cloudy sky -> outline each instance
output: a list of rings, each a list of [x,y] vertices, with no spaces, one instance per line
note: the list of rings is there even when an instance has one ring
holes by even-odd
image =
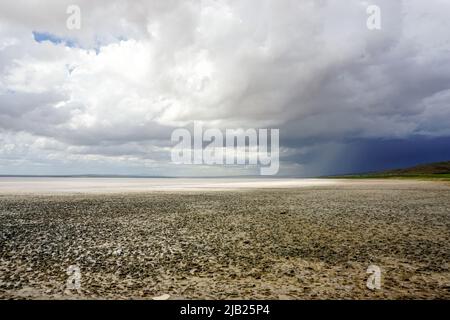
[[[170,163],[171,133],[176,127],[190,127],[195,120],[213,128],[280,128],[280,174],[300,176],[379,170],[430,161],[450,160],[450,0],[345,0],[257,0],[147,1],[15,0],[0,2],[0,174],[86,174],[206,175],[255,173],[252,168],[229,167],[183,166]],[[381,10],[381,30],[369,30],[366,25],[368,5],[378,5]],[[81,8],[81,29],[67,29],[67,7],[74,4]]]

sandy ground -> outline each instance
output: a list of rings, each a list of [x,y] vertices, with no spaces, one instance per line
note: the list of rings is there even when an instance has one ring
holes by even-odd
[[[99,299],[149,299],[166,294],[175,299],[328,299],[411,299],[450,298],[450,187],[442,183],[405,181],[325,180],[320,184],[288,183],[262,189],[234,186],[212,188],[211,192],[197,187],[180,191],[173,190],[121,193],[117,189],[110,193],[88,192],[81,194],[39,192],[11,193],[13,188],[2,182],[0,200],[0,298]],[[381,290],[370,290],[366,287],[367,269],[372,263],[382,269]],[[80,267],[82,287],[78,290],[67,290],[67,268],[72,265]]]

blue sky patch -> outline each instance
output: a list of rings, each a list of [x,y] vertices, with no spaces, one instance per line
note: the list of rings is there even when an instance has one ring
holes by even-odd
[[[33,37],[35,41],[39,43],[47,41],[49,41],[54,44],[63,44],[66,46],[71,47],[75,47],[77,43],[73,40],[66,38],[60,37],[56,35],[46,32],[41,32],[33,31]]]

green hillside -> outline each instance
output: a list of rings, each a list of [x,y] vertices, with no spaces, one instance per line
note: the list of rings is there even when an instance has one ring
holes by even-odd
[[[450,161],[446,161],[444,162],[440,162],[425,164],[421,164],[413,167],[390,170],[379,172],[359,174],[353,174],[334,177],[335,178],[405,178],[433,180],[450,180]]]

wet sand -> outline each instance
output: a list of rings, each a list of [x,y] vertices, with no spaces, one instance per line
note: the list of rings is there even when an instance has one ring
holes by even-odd
[[[112,188],[103,193],[96,188],[70,188],[63,190],[37,190],[14,194],[14,188],[0,181],[0,298],[59,299],[150,299],[168,293],[172,299],[412,299],[450,298],[450,187],[444,183],[385,180],[323,180],[319,184],[290,181],[255,189],[252,181],[240,181],[238,185],[209,185],[207,189],[190,184],[172,189],[126,189]],[[372,263],[382,269],[381,290],[370,290],[366,287],[367,269]],[[81,270],[81,289],[67,290],[67,268],[73,264]]]

